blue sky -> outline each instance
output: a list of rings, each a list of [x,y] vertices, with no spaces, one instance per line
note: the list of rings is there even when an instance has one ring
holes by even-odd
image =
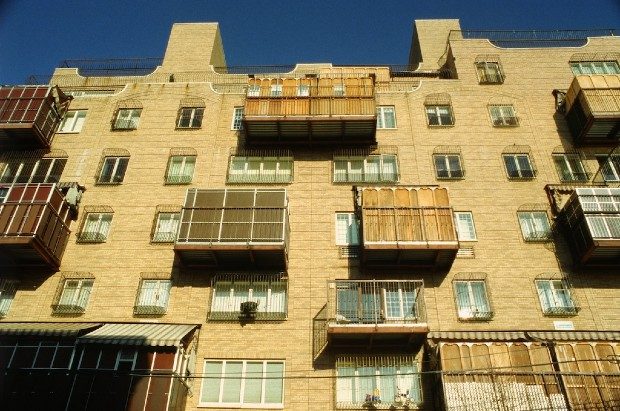
[[[460,18],[462,29],[559,29],[620,28],[620,0],[453,0],[431,1],[409,0],[330,0],[283,1],[277,0],[185,0],[181,1],[147,0],[120,1],[114,0],[0,0],[0,84],[21,84],[31,74],[51,74],[61,61],[67,59],[125,57],[163,57],[171,25],[175,22],[193,22],[216,21],[220,24],[228,65],[275,65],[302,62],[332,62],[336,64],[406,64],[408,56],[414,18]]]

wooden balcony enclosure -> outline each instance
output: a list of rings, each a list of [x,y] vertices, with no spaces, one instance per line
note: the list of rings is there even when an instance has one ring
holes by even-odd
[[[560,215],[570,245],[576,262],[580,265],[587,266],[617,266],[620,262],[620,188],[584,188],[575,189],[563,208]]]
[[[187,194],[181,217],[179,232],[174,247],[175,251],[186,266],[208,266],[243,267],[248,266],[278,268],[286,268],[289,230],[288,219],[288,201],[285,189],[189,189]]]
[[[358,192],[361,215],[363,262],[367,265],[389,265],[444,269],[452,265],[459,246],[454,223],[453,211],[450,206],[447,189],[438,187],[408,187],[360,188]]]
[[[0,87],[0,148],[5,149],[34,148],[49,148],[53,137],[68,107],[71,97],[64,95],[58,87],[42,86],[16,86],[12,87]]]
[[[322,78],[250,80],[244,110],[243,123],[247,142],[255,145],[266,144],[292,145],[303,144],[339,144],[351,146],[364,146],[376,143],[376,109],[373,77],[362,77],[358,78]]]
[[[620,75],[579,75],[574,78],[566,95],[565,101],[566,107],[566,119],[576,144],[581,145],[612,145],[617,144],[620,137]]]
[[[70,234],[69,225],[72,214],[70,208],[63,195],[54,184],[18,184],[8,187],[9,191],[4,203],[0,203],[0,268],[46,268],[54,271],[58,270]]]

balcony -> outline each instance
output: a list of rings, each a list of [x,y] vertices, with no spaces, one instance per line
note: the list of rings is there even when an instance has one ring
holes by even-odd
[[[560,216],[566,230],[567,236],[576,260],[580,265],[593,266],[616,266],[620,261],[620,188],[576,188],[562,209]]]
[[[55,184],[17,184],[12,186],[0,187],[0,193],[5,193],[5,201],[0,204],[0,268],[46,268],[54,271],[58,270],[70,234],[69,223],[73,214],[63,195]]]
[[[376,143],[376,109],[373,78],[368,77],[342,79],[320,78],[265,80],[252,80],[248,87],[244,111],[243,123],[247,142],[251,144],[304,145],[337,144],[351,146],[368,146]]]
[[[448,269],[456,256],[459,246],[454,224],[453,211],[449,204],[448,194],[446,188],[432,187],[388,187],[386,188],[358,188],[358,201],[361,217],[363,252],[362,261],[367,265],[375,265],[384,266],[388,265],[438,269]]]
[[[44,148],[48,149],[51,145],[52,138],[65,113],[71,98],[63,94],[59,87],[39,86],[16,86],[12,87],[0,87],[0,148],[5,149],[36,148]]]
[[[604,145],[617,144],[620,134],[620,75],[577,75],[572,82],[565,98],[566,120],[577,145]]]
[[[328,302],[314,322],[315,354],[319,353],[328,345],[334,346],[365,345],[371,340],[373,344],[402,346],[411,342],[418,336],[423,337],[428,332],[423,293],[423,280],[337,280],[328,282]]]
[[[189,189],[187,194],[181,217],[179,233],[175,242],[174,251],[186,266],[225,267],[256,267],[285,268],[287,261],[289,226],[288,221],[288,201],[285,189]]]

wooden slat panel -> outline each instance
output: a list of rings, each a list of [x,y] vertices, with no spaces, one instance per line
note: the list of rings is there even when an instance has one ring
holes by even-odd
[[[441,347],[441,356],[442,370],[447,371],[461,371],[463,368],[461,362],[461,353],[458,345],[454,344],[443,344]]]
[[[427,206],[431,207],[435,205],[434,202],[433,190],[430,188],[423,187],[425,188],[420,188],[418,191],[418,196],[419,206]]]
[[[450,205],[449,200],[448,193],[446,188],[436,188],[434,191],[434,195],[435,205],[438,206],[448,206]]]

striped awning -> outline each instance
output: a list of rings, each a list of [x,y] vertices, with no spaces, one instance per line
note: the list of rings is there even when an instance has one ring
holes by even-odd
[[[43,322],[31,323],[4,323],[0,323],[0,336],[32,336],[55,337],[76,337],[100,326],[100,323],[47,323]]]
[[[527,340],[525,333],[521,331],[443,331],[441,332],[432,332],[428,334],[428,339],[438,340],[442,341],[447,340],[452,340],[459,341],[457,340],[470,341],[523,341]]]
[[[553,341],[586,341],[590,342],[599,341],[620,341],[620,331],[528,331],[527,335],[533,339],[537,339]]]
[[[195,329],[199,325],[177,324],[165,324],[126,323],[122,324],[106,324],[99,328],[77,339],[79,343],[104,344],[151,346],[179,346],[183,338],[189,333]]]

